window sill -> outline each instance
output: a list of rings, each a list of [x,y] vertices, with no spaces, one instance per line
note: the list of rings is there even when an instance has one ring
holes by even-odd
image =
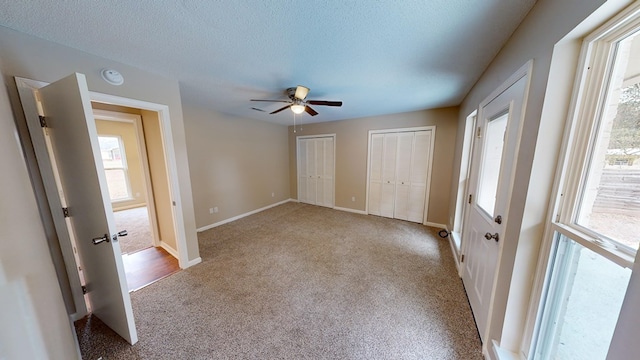
[[[498,345],[497,341],[493,340],[492,343],[493,348],[493,352],[496,356],[496,360],[526,360],[522,355],[503,349]]]

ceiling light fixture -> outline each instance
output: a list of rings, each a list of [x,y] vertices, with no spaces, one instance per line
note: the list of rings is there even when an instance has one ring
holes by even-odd
[[[298,114],[300,114],[304,112],[305,110],[305,105],[303,105],[298,103],[290,106],[291,109],[293,113]]]

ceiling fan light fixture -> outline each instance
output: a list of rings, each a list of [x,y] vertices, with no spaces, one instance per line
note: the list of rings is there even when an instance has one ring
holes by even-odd
[[[294,96],[298,99],[303,100],[305,99],[307,95],[310,90],[309,88],[299,85],[296,88]]]
[[[294,104],[290,107],[292,111],[292,112],[296,114],[300,114],[304,112],[305,110],[305,105],[299,104]]]

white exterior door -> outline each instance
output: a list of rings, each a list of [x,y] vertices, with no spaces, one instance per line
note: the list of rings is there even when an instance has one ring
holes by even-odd
[[[89,93],[84,75],[74,74],[38,90],[45,116],[62,188],[69,208],[71,228],[75,236],[92,312],[108,326],[130,343],[135,344],[138,339],[119,245],[106,183],[96,129],[91,106]]]
[[[298,200],[305,203],[333,208],[334,203],[335,143],[335,138],[332,136],[324,136],[322,137],[299,137],[297,141],[298,167]]]
[[[471,197],[468,215],[463,232],[464,253],[463,272],[463,281],[474,315],[480,335],[483,340],[490,308],[497,261],[503,238],[514,170],[514,166],[519,140],[524,98],[527,81],[526,75],[515,82],[503,92],[480,108],[475,145],[469,186]]]

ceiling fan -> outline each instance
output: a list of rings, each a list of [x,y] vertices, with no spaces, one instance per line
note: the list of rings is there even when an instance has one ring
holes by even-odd
[[[306,112],[312,116],[319,114],[312,108],[308,105],[331,106],[338,107],[342,106],[342,101],[309,100],[305,100],[306,97],[310,89],[306,87],[298,85],[297,87],[285,89],[289,100],[267,100],[251,99],[251,101],[266,102],[281,102],[289,104],[270,113],[271,114],[275,114],[289,108],[296,114],[301,114],[302,112]],[[257,108],[251,108],[260,111],[265,111]]]

